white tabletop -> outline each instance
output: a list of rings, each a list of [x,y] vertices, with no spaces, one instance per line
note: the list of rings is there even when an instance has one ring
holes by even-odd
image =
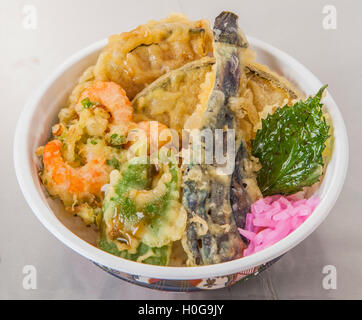
[[[302,1],[294,0],[215,1],[175,0],[129,1],[103,0],[68,0],[58,1],[36,0],[1,0],[0,5],[0,116],[0,135],[2,150],[0,160],[0,198],[2,205],[0,239],[0,298],[35,299],[98,299],[217,299],[300,299],[362,299],[362,192],[361,188],[362,174],[361,165],[362,109],[360,96],[362,88],[362,2],[357,0]],[[305,65],[325,83],[330,84],[328,89],[341,109],[348,131],[350,143],[350,161],[348,175],[342,192],[334,208],[324,223],[309,237],[261,275],[251,280],[225,289],[195,293],[165,293],[142,288],[123,282],[106,273],[61,243],[44,228],[28,207],[20,191],[15,177],[12,158],[13,136],[17,119],[28,97],[61,62],[80,49],[111,34],[126,31],[148,20],[164,17],[171,11],[183,12],[193,19],[206,18],[212,20],[221,10],[235,11],[240,17],[240,25],[246,33],[263,40],[289,53]],[[23,286],[23,267],[31,264],[37,269],[37,289],[27,291]],[[337,289],[323,289],[323,267],[333,265],[337,271]],[[326,4],[334,5],[337,11],[337,29],[324,29],[330,24],[322,10]],[[30,17],[35,11],[36,17],[35,25]]]

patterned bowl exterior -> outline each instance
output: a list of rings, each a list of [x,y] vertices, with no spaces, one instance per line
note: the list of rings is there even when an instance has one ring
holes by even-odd
[[[134,284],[152,289],[164,291],[183,292],[191,292],[205,290],[219,289],[230,286],[240,281],[245,281],[254,276],[256,276],[281,258],[281,256],[262,265],[233,274],[224,276],[202,279],[183,280],[157,279],[136,275],[129,274],[112,269],[94,262],[93,263],[108,273],[116,277],[117,278],[128,282]]]

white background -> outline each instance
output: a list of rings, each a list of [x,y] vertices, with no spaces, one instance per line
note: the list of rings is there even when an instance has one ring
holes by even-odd
[[[25,1],[0,0],[0,155],[0,199],[1,207],[0,232],[0,298],[37,299],[83,299],[87,298],[118,299],[243,299],[283,299],[287,298],[336,299],[362,299],[362,169],[361,130],[362,109],[360,96],[362,92],[362,1],[358,0],[255,0],[219,1],[173,0],[131,1],[101,0],[29,0]],[[111,34],[127,31],[151,19],[163,18],[171,11],[183,12],[193,19],[208,18],[211,22],[221,10],[232,10],[240,16],[239,22],[244,32],[267,42],[289,53],[310,69],[324,83],[328,83],[330,92],[341,109],[347,127],[350,143],[350,161],[348,174],[344,188],[334,208],[325,222],[307,239],[288,253],[277,263],[258,277],[226,289],[196,293],[164,293],[138,287],[112,277],[62,244],[43,227],[28,207],[18,187],[14,172],[12,155],[13,137],[17,119],[27,99],[48,75],[65,59],[80,49]],[[322,270],[325,265],[334,265],[337,269],[337,290],[325,290],[322,286]],[[333,4],[337,9],[337,30],[323,30],[323,6]],[[37,290],[25,290],[22,285],[23,277],[22,269],[26,265],[34,265],[37,270]],[[35,30],[23,28],[23,9],[25,5],[33,5],[37,12],[37,26]]]

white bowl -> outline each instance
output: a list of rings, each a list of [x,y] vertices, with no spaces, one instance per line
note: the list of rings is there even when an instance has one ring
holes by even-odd
[[[317,193],[322,200],[313,213],[299,228],[282,240],[268,248],[252,255],[236,260],[214,265],[194,267],[167,267],[142,264],[117,257],[101,250],[94,246],[94,236],[95,232],[83,227],[82,223],[66,214],[59,203],[53,200],[46,195],[38,177],[38,169],[39,161],[34,153],[35,149],[46,142],[50,135],[50,128],[57,120],[57,115],[79,76],[89,65],[94,64],[101,49],[106,45],[107,41],[102,40],[78,52],[63,63],[29,100],[24,109],[17,124],[14,145],[14,162],[18,181],[25,198],[30,207],[46,228],[65,244],[80,254],[106,269],[117,276],[141,284],[154,287],[152,278],[174,281],[170,286],[158,286],[157,288],[176,290],[181,286],[181,291],[188,290],[184,285],[185,280],[192,280],[195,288],[205,287],[203,280],[218,277],[214,287],[220,287],[234,283],[248,274],[257,273],[261,266],[280,256],[298,244],[317,228],[326,217],[333,206],[343,186],[348,164],[348,141],[345,126],[340,112],[329,91],[323,100],[333,120],[335,140],[334,145],[334,151],[321,187]],[[266,43],[248,36],[251,45],[256,51],[258,55],[258,61],[267,65],[273,70],[286,77],[303,92],[307,95],[314,94],[322,87],[322,83],[305,67],[289,55]]]

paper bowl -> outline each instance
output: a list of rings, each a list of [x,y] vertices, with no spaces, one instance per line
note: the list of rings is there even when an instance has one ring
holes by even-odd
[[[326,217],[332,208],[343,186],[348,163],[348,141],[345,126],[340,112],[329,91],[323,100],[332,118],[334,127],[334,151],[322,184],[317,193],[322,200],[313,213],[299,228],[277,243],[266,249],[246,257],[228,262],[213,265],[193,267],[168,267],[143,264],[123,259],[98,249],[95,245],[96,233],[92,228],[86,228],[80,220],[65,212],[59,201],[50,198],[41,185],[38,174],[39,161],[34,153],[38,146],[44,145],[50,135],[50,128],[57,120],[57,115],[78,78],[87,67],[94,64],[100,51],[107,44],[105,39],[78,52],[63,63],[29,100],[24,108],[17,125],[14,144],[14,163],[19,184],[26,200],[32,210],[46,228],[63,243],[117,277],[133,283],[155,289],[179,291],[191,291],[220,288],[231,285],[241,280],[257,274],[299,243],[314,231]],[[305,67],[289,55],[266,43],[248,36],[250,44],[258,53],[258,61],[267,65],[273,70],[284,76],[307,95],[314,94],[322,87],[322,83]]]

